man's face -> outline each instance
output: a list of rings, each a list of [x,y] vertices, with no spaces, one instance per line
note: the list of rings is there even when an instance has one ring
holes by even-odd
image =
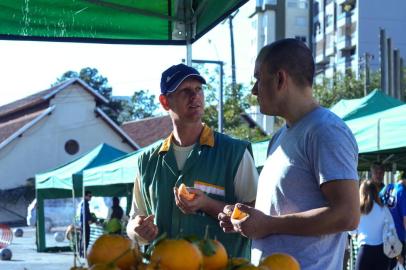
[[[383,181],[384,175],[385,172],[383,168],[379,167],[374,167],[372,170],[372,177],[371,175],[372,181],[374,181],[380,183],[384,182]]]
[[[262,62],[257,61],[255,65],[254,76],[256,78],[256,82],[252,89],[252,94],[256,96],[259,104],[261,113],[268,115],[278,115],[278,105],[277,107],[278,102],[277,87],[278,84],[276,75],[270,74],[267,68],[266,64],[260,63]]]
[[[182,82],[179,86],[175,92],[171,93],[164,97],[167,101],[167,105],[163,105],[165,109],[169,111],[172,117],[176,120],[181,120],[186,123],[200,121],[204,113],[204,95],[201,82],[193,78],[189,78]]]
[[[85,194],[85,199],[88,201],[90,201],[92,197],[92,195],[90,194],[86,195]]]

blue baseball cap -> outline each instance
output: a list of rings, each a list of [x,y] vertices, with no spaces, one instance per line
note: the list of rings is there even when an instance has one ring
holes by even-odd
[[[195,78],[203,84],[207,84],[205,80],[196,69],[193,68],[184,64],[177,64],[179,65],[174,65],[169,68],[162,73],[161,81],[160,85],[161,89],[161,94],[165,95],[173,92],[177,89],[182,82],[188,78]]]

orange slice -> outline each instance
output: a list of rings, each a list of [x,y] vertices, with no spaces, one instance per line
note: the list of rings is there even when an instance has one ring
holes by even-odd
[[[240,220],[248,216],[248,214],[242,211],[235,206],[233,211],[231,215],[231,218],[236,220]]]
[[[178,195],[184,198],[189,201],[193,200],[195,198],[195,194],[189,192],[187,189],[186,185],[183,183],[179,186],[178,191]]]

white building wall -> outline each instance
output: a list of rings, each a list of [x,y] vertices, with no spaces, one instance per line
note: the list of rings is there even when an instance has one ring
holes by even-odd
[[[96,116],[94,111],[95,107],[95,101],[93,96],[77,85],[71,85],[70,87],[60,92],[56,97],[51,100],[51,104],[56,106],[53,112],[23,134],[23,136],[16,139],[0,150],[0,189],[10,189],[25,185],[28,178],[34,177],[36,173],[44,172],[64,164],[71,161],[102,143],[106,143],[112,146],[127,152],[134,151],[128,144],[122,142],[122,138],[101,118]],[[65,143],[71,139],[76,140],[79,144],[79,151],[76,155],[71,155],[65,152]]]
[[[285,30],[285,38],[294,38],[298,36],[305,37],[307,44],[309,41],[309,15],[308,4],[307,2],[299,1],[298,0],[294,1],[291,0],[286,2]],[[292,4],[296,2],[296,6],[290,7],[289,4]]]

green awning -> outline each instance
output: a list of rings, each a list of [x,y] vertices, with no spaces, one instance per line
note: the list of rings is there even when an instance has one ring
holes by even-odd
[[[269,140],[267,140],[260,142],[252,143],[253,156],[254,158],[255,166],[258,168],[262,168],[264,165],[267,158],[267,151],[269,143]]]
[[[351,120],[346,122],[352,131],[356,139],[359,148],[360,158],[359,164],[361,168],[368,169],[370,163],[378,159],[382,161],[386,159],[390,163],[396,163],[397,169],[406,169],[406,105],[403,105],[367,116]]]
[[[81,174],[83,170],[101,165],[109,162],[122,156],[127,153],[110,146],[106,144],[101,144],[89,152],[85,154],[73,161],[48,172],[43,173],[35,175],[35,186],[37,190],[50,189],[69,190],[70,194],[73,186],[73,175]],[[82,183],[77,183],[76,188],[79,189]]]
[[[389,96],[382,92],[381,90],[376,89],[366,96],[362,98],[349,100],[345,99],[341,100],[333,106],[330,110],[333,112],[345,121],[368,115],[382,111],[405,104],[405,103],[399,100]]]
[[[136,176],[138,164],[138,159],[141,154],[146,151],[156,146],[162,142],[162,139],[152,144],[139,150],[126,155],[119,158],[109,163],[99,166],[92,168],[87,169],[83,171],[83,185],[86,187],[92,187],[92,191],[96,187],[110,187],[114,185],[133,184]]]
[[[249,0],[129,0],[60,0],[56,1],[44,0],[1,0],[0,5],[0,39],[21,40],[67,41],[78,42],[112,43],[133,44],[186,44],[187,36],[190,36],[190,43],[198,39],[233,12]]]

